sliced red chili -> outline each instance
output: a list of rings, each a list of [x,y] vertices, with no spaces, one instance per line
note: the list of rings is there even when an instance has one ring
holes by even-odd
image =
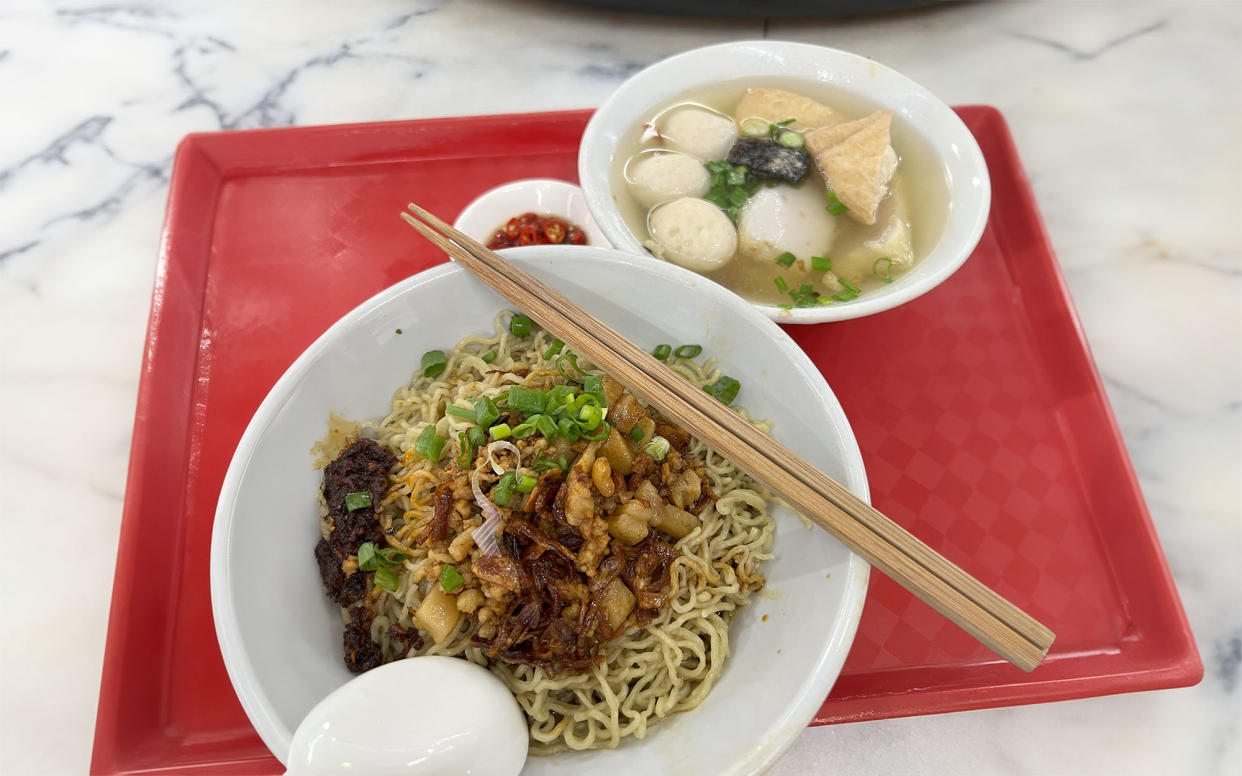
[[[560,244],[565,240],[566,234],[566,229],[563,223],[554,219],[549,219],[544,223],[543,230],[543,235],[551,244]]]

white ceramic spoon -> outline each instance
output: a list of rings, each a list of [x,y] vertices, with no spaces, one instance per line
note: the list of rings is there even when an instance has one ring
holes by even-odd
[[[504,683],[484,668],[459,658],[424,656],[395,661],[367,672],[338,688],[313,708],[294,733],[287,765],[287,776],[313,776],[348,773],[379,776],[414,773],[423,776],[517,776],[523,767],[528,751],[528,731],[521,709]]]

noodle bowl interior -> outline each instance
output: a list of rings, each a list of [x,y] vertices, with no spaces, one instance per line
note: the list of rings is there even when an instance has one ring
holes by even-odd
[[[631,231],[651,254],[701,273],[752,301],[795,308],[843,303],[895,281],[932,250],[940,236],[949,210],[947,181],[925,141],[902,120],[854,95],[821,83],[772,78],[728,81],[688,92],[651,109],[618,143],[611,174],[613,198]]]
[[[763,587],[762,564],[771,557],[774,528],[765,491],[746,475],[519,315],[500,313],[491,336],[466,336],[450,352],[430,351],[410,383],[395,391],[390,414],[378,423],[353,423],[332,417],[328,436],[316,447],[324,470],[317,563],[327,595],[342,608],[344,663],[356,673],[414,654],[456,656],[487,667],[507,684],[528,718],[533,753],[615,747],[627,736],[642,737],[660,718],[699,706],[725,667],[732,615]],[[700,347],[688,345],[663,353],[675,369],[729,404],[739,388],[709,360],[699,364]]]

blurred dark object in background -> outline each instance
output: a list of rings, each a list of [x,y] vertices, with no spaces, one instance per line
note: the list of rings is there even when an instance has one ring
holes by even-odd
[[[711,18],[776,18],[842,16],[893,11],[940,4],[949,0],[553,0],[560,3],[601,9],[639,13]]]

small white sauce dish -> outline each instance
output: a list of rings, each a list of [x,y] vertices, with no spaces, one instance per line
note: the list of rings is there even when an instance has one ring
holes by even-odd
[[[504,683],[486,669],[462,659],[438,656],[422,656],[393,662],[364,673],[337,688],[310,711],[295,732],[287,764],[287,776],[331,776],[354,773],[382,776],[416,773],[426,776],[516,776],[522,771],[528,752],[528,732],[522,710]]]
[[[523,179],[499,186],[480,195],[463,210],[454,223],[455,227],[485,245],[498,229],[502,227],[512,218],[528,212],[559,217],[579,226],[585,235],[589,245],[604,247],[613,246],[594,221],[581,188],[568,182],[552,179]]]
[[[943,172],[948,196],[948,211],[939,240],[914,266],[886,286],[866,292],[853,300],[815,307],[786,309],[772,304],[754,304],[763,314],[780,323],[814,323],[852,319],[888,310],[928,292],[952,275],[972,253],[986,225],[990,204],[990,182],[984,158],[973,136],[952,109],[924,88],[889,67],[857,55],[821,46],[775,41],[743,41],[698,48],[655,63],[624,82],[595,113],[585,130],[579,153],[579,177],[589,210],[610,242],[620,250],[650,256],[624,220],[612,184],[614,157],[628,132],[663,105],[719,83],[748,79],[781,79],[828,85],[875,108],[892,110],[894,131],[916,134],[931,153],[936,168]]]

